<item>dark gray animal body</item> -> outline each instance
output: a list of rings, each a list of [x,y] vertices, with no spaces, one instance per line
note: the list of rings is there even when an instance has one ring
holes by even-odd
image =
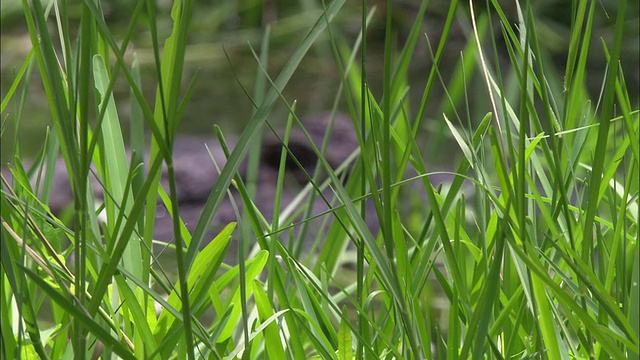
[[[173,152],[176,186],[180,217],[190,231],[194,230],[205,204],[218,177],[219,171],[226,163],[226,158],[219,143],[209,138],[182,135],[175,138]],[[261,154],[255,186],[256,190],[253,200],[258,209],[269,222],[274,212],[274,202],[278,173],[283,146],[280,141],[283,137],[283,130],[276,136],[267,129],[262,140]],[[308,182],[307,175],[312,177],[317,163],[317,158],[307,138],[299,128],[294,128],[291,133],[288,147],[307,174],[302,171],[289,155],[287,162],[284,187],[281,198],[281,210],[291,204]],[[350,118],[339,114],[335,118],[324,157],[332,168],[336,169],[354,152],[358,149],[358,143]],[[49,205],[53,213],[58,213],[72,204],[72,192],[64,163],[61,159],[56,165],[54,180]],[[212,239],[221,228],[230,222],[237,220],[236,210],[242,211],[242,206],[238,192],[232,186],[230,196],[225,199],[216,214],[205,239]],[[172,220],[163,205],[159,202],[157,210],[154,238],[168,243],[174,236]],[[315,145],[320,148],[330,121],[330,115],[322,115],[307,119],[303,124]],[[371,201],[367,201],[367,223],[374,234],[379,227]],[[329,206],[317,195],[313,205],[313,215],[326,211]],[[103,197],[99,182],[93,178],[92,183],[95,197],[99,199]],[[167,173],[164,169],[161,181],[163,188],[168,189]],[[449,182],[449,178],[438,177],[430,179],[435,182]],[[242,164],[239,172],[244,180],[246,173],[246,164]],[[329,189],[322,191],[326,198],[333,200],[333,195]],[[418,181],[415,186],[408,187],[423,194],[424,190],[419,189],[420,185]],[[232,148],[236,142],[232,139],[228,139],[228,145]],[[326,179],[326,176],[320,176],[320,182]]]
[[[180,216],[189,230],[193,231],[220,171],[227,161],[219,141],[203,137],[179,135],[175,138],[173,152],[176,187]],[[256,191],[254,203],[267,220],[272,218],[278,171],[283,146],[280,141],[284,135],[281,131],[278,137],[267,130],[262,141],[261,154],[255,187]],[[337,114],[325,156],[331,167],[336,168],[359,147],[349,118]],[[49,206],[54,214],[58,214],[72,204],[73,198],[66,167],[63,161],[59,160],[56,165]],[[288,147],[305,171],[312,177],[318,159],[303,132],[297,128],[293,128]],[[306,176],[289,156],[286,167],[285,184],[282,194],[281,207],[289,205],[307,182]],[[216,214],[207,237],[212,238],[221,227],[238,219],[231,199],[227,196]],[[174,233],[171,219],[163,205],[159,203],[157,211],[154,238],[161,241],[171,241]],[[328,114],[307,119],[304,124],[307,131],[316,145],[320,147],[330,120]],[[95,198],[103,199],[100,183],[91,175]],[[242,204],[237,190],[232,187],[230,193],[236,203],[238,209],[242,212]],[[322,200],[314,202],[314,213],[319,213],[328,209]],[[160,184],[169,192],[167,172],[164,168]],[[242,163],[239,172],[243,179],[246,174],[246,163]],[[227,142],[232,149],[236,141],[230,137]],[[148,162],[148,154],[145,161]]]

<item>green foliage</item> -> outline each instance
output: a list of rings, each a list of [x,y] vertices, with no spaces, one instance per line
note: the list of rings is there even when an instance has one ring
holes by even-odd
[[[362,6],[362,31],[351,47],[336,20],[350,11],[343,0],[335,0],[322,9],[304,0],[299,5],[317,15],[275,79],[267,72],[271,31],[264,32],[257,60],[254,94],[244,90],[254,113],[232,150],[227,148],[220,128],[215,128],[228,157],[191,234],[180,217],[172,150],[178,127],[193,95],[197,74],[187,83],[183,78],[194,6],[190,0],[175,1],[166,17],[153,0],[134,4],[125,32],[116,36],[98,1],[83,1],[77,23],[66,2],[21,1],[32,48],[2,99],[2,139],[17,143],[10,177],[2,172],[0,252],[2,285],[0,295],[3,358],[153,359],[286,358],[375,359],[637,358],[639,354],[638,244],[640,151],[638,102],[625,77],[627,63],[620,61],[625,46],[625,0],[611,14],[611,37],[594,46],[596,1],[573,1],[565,66],[558,72],[540,27],[547,29],[530,2],[515,3],[515,9],[505,9],[495,0],[482,7],[450,4],[434,52],[421,34],[431,15],[426,0],[413,11],[414,21],[404,39],[396,33],[395,3],[388,0],[382,21],[372,16],[379,8]],[[358,139],[358,150],[336,169],[324,157],[329,142],[314,143],[284,90],[309,52],[314,47],[331,50],[340,82],[331,115],[344,104]],[[237,171],[248,156],[248,180],[258,172],[259,135],[277,104],[289,113],[271,219],[256,207],[256,189]],[[17,131],[6,131],[10,122],[19,130],[23,109],[32,87],[44,88],[53,128],[33,161],[22,158]],[[142,27],[150,34],[156,89],[153,102],[143,92],[138,56],[129,54],[131,37]],[[62,154],[73,188],[72,214],[53,214],[48,206],[57,155]],[[233,183],[240,195],[244,211],[210,240],[206,231]],[[162,262],[153,235],[158,197],[173,218],[174,243],[163,245],[174,258]],[[366,29],[376,20],[385,27],[380,89],[370,79],[371,38]],[[293,126],[304,132],[319,160],[315,172],[303,167],[288,146]],[[608,63],[598,98],[587,89],[588,55],[600,51]],[[301,168],[309,183],[291,204],[283,203],[283,177],[292,165]],[[448,158],[450,183],[439,187],[432,142],[461,150]],[[261,2],[234,2],[245,28],[257,24],[265,11]],[[447,64],[456,21],[466,37],[460,59]],[[429,72],[415,75],[410,66],[420,47],[428,49]],[[125,137],[118,114],[124,102],[131,104],[129,141]],[[130,99],[114,96],[116,81],[125,81]],[[151,133],[148,163],[143,166],[144,131]],[[100,185],[105,202],[97,209],[92,187]],[[331,208],[320,216],[314,213],[314,204],[323,201]],[[159,22],[172,24],[169,36],[163,39]],[[167,168],[168,189],[159,183],[163,165]],[[421,83],[418,103],[412,100],[416,83]],[[434,94],[439,80],[444,97]],[[40,83],[30,77],[37,68]],[[317,217],[329,219],[318,226]]]

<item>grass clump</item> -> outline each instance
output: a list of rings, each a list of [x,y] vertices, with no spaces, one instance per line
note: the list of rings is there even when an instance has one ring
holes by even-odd
[[[188,0],[174,2],[170,11],[171,31],[167,39],[159,36],[158,22],[167,22],[153,1],[137,2],[122,36],[115,37],[99,2],[82,2],[79,22],[72,22],[67,2],[22,2],[32,48],[2,99],[2,139],[17,143],[9,175],[3,172],[1,246],[1,352],[5,358],[277,358],[407,358],[411,359],[638,358],[638,253],[639,191],[638,100],[625,75],[629,65],[621,57],[628,14],[623,0],[616,10],[611,39],[593,47],[595,2],[572,2],[570,37],[562,69],[549,57],[536,11],[528,1],[506,10],[495,0],[483,6],[450,3],[434,50],[420,29],[429,16],[426,0],[413,10],[414,20],[398,46],[391,0],[385,9],[380,89],[369,81],[370,40],[367,31],[376,9],[362,5],[362,30],[351,46],[335,21],[344,13],[345,0],[326,4],[275,79],[268,75],[270,32],[267,28],[255,57],[258,67],[253,94],[241,86],[254,113],[232,149],[227,147],[220,128],[216,131],[228,158],[204,204],[196,227],[190,232],[180,218],[173,149],[179,124],[189,105],[197,77],[183,79],[192,14],[197,5]],[[337,170],[324,157],[330,135],[321,143],[313,141],[284,90],[313,46],[332,52],[339,80],[332,115],[340,107],[350,116],[359,147]],[[288,114],[271,217],[261,212],[252,178],[259,167],[259,137],[277,106]],[[32,160],[23,157],[18,136],[27,99],[36,83],[42,86],[50,111],[52,129]],[[152,102],[145,95],[135,53],[129,54],[132,39],[141,26],[150,35],[156,88]],[[72,211],[66,216],[52,213],[48,207],[58,155],[63,157],[73,194]],[[172,217],[174,242],[163,245],[173,257],[169,263],[159,261],[154,232],[159,197]],[[208,228],[232,188],[243,206],[236,219],[209,239]],[[448,158],[449,183],[439,186],[429,143],[453,144],[460,153]],[[319,161],[315,169],[304,167],[288,145],[292,127],[303,132]],[[601,51],[608,63],[598,97],[585,86],[589,55]],[[293,166],[301,170],[308,184],[289,205],[282,198],[285,170]],[[459,61],[449,67],[447,52],[457,27],[467,35]],[[428,54],[429,70],[416,76],[410,64],[421,45]],[[128,140],[119,117],[126,102],[130,103]],[[262,7],[246,6],[246,26],[255,22]],[[130,98],[113,96],[117,80],[126,82]],[[104,204],[96,204],[94,186],[104,194]],[[245,156],[249,158],[245,178],[238,173]],[[321,202],[329,209],[319,217],[314,209]],[[160,185],[163,166],[169,182]],[[417,82],[419,102],[413,101]]]

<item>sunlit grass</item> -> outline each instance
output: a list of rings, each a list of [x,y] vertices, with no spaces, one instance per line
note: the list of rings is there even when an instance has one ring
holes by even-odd
[[[575,2],[565,69],[558,75],[539,34],[536,14],[528,2],[517,5],[517,19],[508,18],[496,0],[483,9],[451,2],[438,40],[420,33],[428,5],[422,2],[406,39],[398,45],[392,11],[385,12],[385,39],[381,89],[371,87],[367,70],[369,25],[375,8],[362,7],[360,37],[349,45],[333,22],[346,2],[338,0],[314,9],[304,37],[276,77],[268,71],[271,32],[268,27],[254,53],[257,71],[253,91],[238,80],[254,113],[232,149],[219,128],[214,129],[227,158],[192,233],[181,222],[172,150],[178,127],[193,94],[196,78],[182,79],[193,10],[190,0],[173,3],[171,35],[164,39],[157,23],[166,22],[152,1],[137,3],[123,37],[115,37],[96,2],[83,3],[79,29],[70,29],[67,2],[22,4],[33,48],[2,100],[2,138],[17,143],[10,178],[2,172],[1,293],[2,352],[6,358],[276,358],[406,358],[411,359],[638,358],[639,192],[638,101],[630,96],[620,58],[625,22],[625,1],[619,4],[612,37],[599,48],[590,46],[596,2]],[[284,90],[310,49],[319,44],[330,52],[340,79],[331,115],[341,110],[350,116],[359,147],[336,169],[325,158],[330,135],[315,144]],[[262,132],[273,130],[269,117],[276,105],[288,110],[272,214],[261,213],[255,186]],[[19,130],[25,101],[37,80],[45,90],[53,126],[37,158],[22,158],[17,132],[6,131],[9,122]],[[142,25],[150,34],[157,87],[153,103],[144,96],[137,56],[124,57],[133,33]],[[70,214],[53,214],[48,207],[58,155],[63,157],[74,194]],[[159,198],[173,218],[174,241],[161,262],[153,236]],[[604,52],[609,64],[597,98],[584,87],[588,52]],[[464,22],[468,38],[452,74],[442,74],[443,60],[455,21]],[[229,193],[240,203],[237,221],[224,226],[213,239],[207,237],[209,226]],[[303,167],[288,143],[292,130],[304,133],[319,161],[314,170]],[[308,183],[293,203],[284,201],[284,173],[293,166],[302,171]],[[419,43],[429,47],[431,67],[417,82],[409,67]],[[438,122],[458,151],[429,144],[443,142],[424,130],[426,120]],[[129,139],[125,139],[119,115],[124,102],[131,105]],[[115,99],[112,91],[118,78],[129,84],[130,99]],[[451,153],[445,171],[433,164],[431,150]],[[249,23],[259,17],[259,6],[242,9]],[[105,203],[99,205],[93,195],[95,186],[101,187]],[[437,105],[432,90],[440,85],[445,95]],[[165,165],[168,188],[162,188],[159,177]],[[319,217],[314,209],[319,202],[329,209]],[[444,172],[449,175],[447,185],[435,182]],[[415,105],[410,95],[416,91],[421,100]],[[245,178],[238,172],[247,157]],[[39,69],[40,79],[31,78],[33,68]],[[151,143],[145,146],[145,133],[151,134]],[[230,71],[243,72],[230,61]]]

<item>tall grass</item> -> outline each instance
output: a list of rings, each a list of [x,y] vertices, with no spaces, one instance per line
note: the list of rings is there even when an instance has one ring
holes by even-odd
[[[387,3],[382,89],[368,87],[368,28],[375,10],[362,5],[362,34],[350,46],[333,22],[346,2],[338,0],[328,3],[275,79],[267,74],[270,34],[267,30],[255,56],[258,70],[254,92],[245,91],[254,115],[231,150],[218,128],[218,137],[229,156],[191,234],[180,220],[172,150],[177,128],[198,79],[183,79],[193,4],[188,0],[172,4],[170,37],[159,36],[159,15],[154,1],[138,2],[122,37],[115,38],[98,2],[83,1],[77,29],[70,20],[69,3],[21,2],[33,48],[15,76],[14,84],[2,99],[2,139],[17,141],[17,134],[6,131],[9,121],[18,129],[36,68],[51,111],[52,129],[36,158],[26,162],[17,146],[9,180],[3,172],[1,248],[1,350],[2,358],[157,358],[323,358],[496,359],[525,358],[637,358],[639,354],[638,244],[639,164],[638,100],[630,97],[621,56],[626,0],[619,3],[612,40],[591,47],[596,1],[574,2],[565,69],[558,73],[545,48],[531,2],[516,3],[515,22],[495,0],[483,7],[451,1],[435,50],[421,32],[428,4],[423,1],[402,47],[395,42],[392,0]],[[346,103],[360,147],[339,169],[333,169],[323,155],[329,140],[315,144],[283,91],[304,58],[323,35],[341,79],[334,104]],[[289,110],[272,219],[259,212],[251,179],[258,169],[257,142],[276,103]],[[426,142],[436,141],[423,132],[425,118],[442,125],[460,151],[450,162],[450,183],[439,187]],[[151,35],[157,88],[153,102],[143,95],[137,56],[127,54],[134,31],[143,26]],[[73,190],[73,210],[66,220],[48,209],[57,155],[62,154]],[[172,272],[158,258],[153,235],[158,196],[173,217]],[[205,234],[231,185],[236,188],[244,210],[211,240]],[[292,161],[304,172],[310,182],[293,205],[281,204],[285,162]],[[288,135],[294,126],[306,134],[319,161],[315,171],[309,174],[288,148]],[[468,40],[452,75],[440,73],[455,20],[467,24]],[[584,86],[589,52],[604,52],[609,63],[599,96],[593,97]],[[130,89],[130,139],[125,140],[118,114],[123,105],[112,94],[117,79],[124,79]],[[420,80],[410,79],[410,64],[419,44],[429,45],[432,67]],[[438,84],[445,90],[439,114],[429,114]],[[330,209],[319,226],[313,205],[325,201]],[[105,204],[95,204],[92,177],[98,177]],[[414,107],[408,97],[417,83],[423,84],[421,101]],[[146,132],[151,134],[149,163],[143,164]],[[255,21],[260,6],[246,6],[247,21]],[[237,172],[248,153],[248,181]],[[169,189],[160,186],[162,166],[167,168]],[[231,242],[239,242],[233,262],[227,253]]]

